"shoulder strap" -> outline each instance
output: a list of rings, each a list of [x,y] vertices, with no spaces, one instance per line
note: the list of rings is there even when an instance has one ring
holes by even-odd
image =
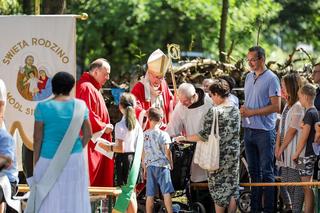
[[[211,130],[211,133],[209,134],[219,136],[219,132],[218,117],[218,107],[213,106],[215,107],[212,108],[213,118]]]
[[[42,177],[39,182],[35,183],[35,190],[32,196],[31,193],[29,199],[33,196],[34,202],[27,203],[33,205],[35,212],[38,212],[40,208],[42,202],[52,188],[65,166],[71,154],[72,149],[75,143],[80,131],[83,121],[85,109],[85,104],[75,98],[74,103],[75,103],[74,107],[73,116],[69,126],[50,164],[46,171]]]
[[[122,192],[119,196],[115,204],[114,209],[118,211],[119,212],[126,212],[127,209],[131,198],[131,195],[134,190],[137,180],[139,174],[139,170],[141,162],[141,157],[143,149],[144,138],[143,137],[143,131],[142,129],[139,125],[138,128],[136,140],[136,146],[133,163],[128,176],[127,184],[122,187]]]

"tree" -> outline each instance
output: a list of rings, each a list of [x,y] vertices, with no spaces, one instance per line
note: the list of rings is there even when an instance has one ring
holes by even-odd
[[[301,1],[289,0],[275,0],[282,5],[283,9],[272,19],[271,23],[274,27],[270,29],[282,42],[280,43],[281,47],[288,51],[290,51],[296,47],[297,43],[301,42],[313,45],[317,50],[320,46],[319,38],[320,30],[319,26],[320,24],[319,12],[320,8],[320,1],[308,0]]]
[[[0,0],[0,15],[6,15],[15,14],[19,13],[21,8],[20,7],[19,1],[17,0],[6,1]]]
[[[42,6],[43,14],[63,14],[66,6],[66,1],[64,0],[53,0],[55,1],[49,0],[43,0],[42,2]]]
[[[223,4],[222,8],[220,29],[219,42],[218,46],[219,48],[219,58],[221,62],[225,62],[226,56],[224,53],[225,51],[225,44],[226,36],[227,24],[228,14],[229,4],[229,0],[223,0]]]

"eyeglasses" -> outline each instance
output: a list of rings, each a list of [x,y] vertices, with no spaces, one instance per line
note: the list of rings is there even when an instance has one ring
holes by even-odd
[[[261,58],[257,57],[257,58],[246,59],[245,61],[248,63],[251,62],[249,63],[254,62],[255,62],[261,59]]]

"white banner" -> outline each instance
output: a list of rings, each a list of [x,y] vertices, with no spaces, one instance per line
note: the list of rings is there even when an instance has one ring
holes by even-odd
[[[0,25],[1,29],[0,38],[0,77],[5,82],[7,89],[7,101],[5,115],[5,124],[7,129],[12,133],[18,130],[23,142],[29,147],[32,142],[34,119],[34,110],[37,103],[48,99],[52,96],[51,79],[56,72],[65,71],[70,73],[75,76],[76,72],[76,58],[75,54],[76,50],[76,30],[75,25],[76,23],[75,16],[0,16]]]

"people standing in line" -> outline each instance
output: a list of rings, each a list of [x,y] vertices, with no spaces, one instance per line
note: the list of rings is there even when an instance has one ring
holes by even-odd
[[[139,122],[142,128],[145,130],[149,128],[149,123],[147,120],[146,114],[147,110],[151,107],[156,107],[162,109],[164,113],[164,116],[162,122],[162,129],[164,129],[166,124],[169,122],[169,115],[173,109],[173,97],[164,78],[167,71],[170,65],[170,60],[160,49],[156,49],[149,57],[147,63],[147,71],[145,75],[142,80],[136,83],[132,89],[131,93],[137,98],[136,114]]]
[[[278,77],[270,70],[265,67],[265,52],[263,48],[259,46],[255,46],[250,48],[247,56],[247,60],[251,70],[253,71],[247,74],[244,87],[245,97],[245,104],[240,108],[240,112],[243,118],[242,126],[244,127],[244,136],[245,150],[248,163],[249,171],[252,182],[274,182],[274,150],[276,131],[275,133],[276,118],[276,113],[280,111],[280,85]],[[274,187],[252,187],[251,206],[251,211],[254,212],[274,212]],[[262,202],[262,197],[264,198],[264,202]],[[262,208],[262,203],[264,204],[263,209]]]
[[[175,140],[178,141],[207,142],[213,125],[214,111],[217,111],[218,116],[219,138],[220,136],[219,145],[219,169],[212,171],[208,171],[208,186],[213,200],[215,204],[215,212],[220,213],[224,213],[226,209],[231,213],[235,213],[237,209],[237,204],[236,200],[239,195],[239,168],[240,146],[240,115],[238,107],[235,107],[229,100],[229,95],[230,91],[228,83],[224,79],[219,79],[214,81],[209,88],[212,101],[216,104],[206,114],[201,124],[201,129],[198,133],[190,135],[176,137]]]
[[[128,93],[123,93],[120,99],[119,105],[119,109],[123,116],[120,122],[116,123],[115,128],[115,145],[109,146],[104,147],[105,150],[111,152],[115,152],[117,186],[122,186],[127,185],[127,187],[131,187],[131,189],[128,193],[127,197],[131,198],[129,205],[119,205],[119,210],[116,204],[116,210],[122,212],[121,209],[132,213],[137,212],[137,203],[136,196],[134,190],[135,185],[137,180],[137,177],[128,177],[130,169],[136,169],[138,173],[140,167],[141,155],[136,157],[136,148],[139,142],[141,145],[141,150],[143,147],[143,132],[138,121],[137,121],[134,108],[136,102],[135,98],[132,94]],[[138,165],[133,166],[134,158],[138,158]],[[117,203],[121,201],[122,196],[121,194],[117,200]],[[125,190],[121,193],[126,193]],[[129,182],[130,181],[130,184],[126,184]],[[128,179],[132,178],[133,180]]]
[[[146,190],[146,194],[147,198],[146,203],[146,213],[153,213],[154,197],[157,193],[158,186],[159,186],[164,199],[165,208],[167,213],[173,213],[172,206],[171,194],[174,190],[171,180],[170,170],[174,169],[173,168],[172,154],[170,149],[170,145],[171,141],[168,133],[160,129],[160,123],[164,116],[161,109],[151,107],[148,111],[148,117],[150,124],[150,128],[144,132],[144,146],[142,158],[142,164],[144,175],[147,179]]]
[[[312,177],[313,175],[315,162],[317,158],[313,149],[313,144],[315,140],[315,125],[319,120],[319,115],[317,110],[314,105],[314,101],[316,94],[316,90],[312,84],[307,84],[302,86],[298,94],[300,103],[306,110],[301,126],[302,130],[296,150],[291,159],[296,163],[299,170],[300,177],[302,182],[308,182],[312,181]],[[314,195],[312,190],[309,185],[303,187],[305,197],[304,200],[304,212],[314,212]]]
[[[301,86],[302,82],[301,78],[298,73],[292,73],[284,76],[281,81],[281,95],[287,102],[281,115],[280,124],[278,129],[276,141],[275,154],[277,161],[278,166],[280,167],[281,179],[282,182],[300,182],[299,171],[296,167],[296,165],[291,159],[293,154],[295,153],[299,138],[301,134],[301,129],[300,125],[302,121],[304,114],[304,109],[299,101],[298,94],[299,89]],[[286,186],[281,189],[282,196],[284,200],[285,208],[288,212],[290,210],[294,213],[299,213],[302,211],[303,199],[304,196],[302,187],[298,186]]]
[[[4,119],[4,115],[6,106],[7,98],[7,92],[5,84],[3,80],[1,78],[0,80],[0,128],[6,129],[5,128]]]
[[[203,90],[199,88],[195,88],[192,84],[188,83],[182,83],[178,88],[177,93],[179,101],[175,107],[173,111],[166,129],[170,136],[173,137],[184,134],[189,135],[195,134],[199,132],[205,116],[209,109],[213,106],[212,101],[209,96],[205,94]],[[207,181],[207,171],[203,169],[197,164],[195,164],[192,159],[190,171],[190,178],[192,182],[202,182]],[[212,200],[207,199],[199,201],[205,204],[207,211],[212,211],[213,206],[212,204]],[[207,193],[209,196],[209,192],[210,191],[206,190],[202,193]],[[195,193],[191,192],[192,198]]]
[[[112,141],[111,131],[112,132],[114,127],[110,123],[110,117],[103,97],[100,90],[109,78],[111,70],[109,62],[106,59],[100,58],[90,63],[89,72],[84,72],[77,83],[76,88],[76,97],[85,101],[89,111],[89,117],[93,132],[93,136],[87,147],[87,157],[90,182],[90,186],[113,186],[114,168],[114,160],[106,157],[95,150],[95,143],[98,138],[103,138],[109,141]]]
[[[84,101],[70,97],[70,93],[75,84],[75,80],[72,75],[66,72],[57,72],[52,79],[52,90],[54,97],[46,101],[38,103],[35,110],[34,140],[34,177],[28,181],[31,191],[27,206],[26,213],[43,212],[72,212],[87,213],[91,212],[90,201],[88,187],[88,179],[83,152],[83,148],[86,146],[92,135],[89,117],[89,112]],[[82,137],[78,136],[82,130]]]

